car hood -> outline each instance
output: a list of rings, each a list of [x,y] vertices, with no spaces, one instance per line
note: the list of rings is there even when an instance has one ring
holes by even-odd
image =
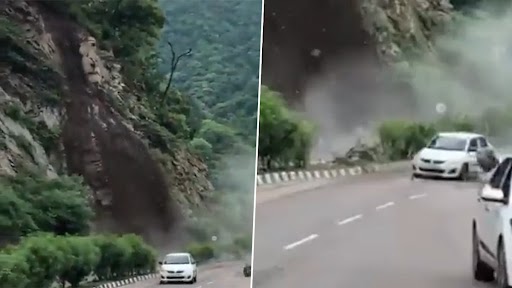
[[[192,265],[190,264],[164,264],[160,266],[163,270],[170,271],[191,271],[192,269]]]
[[[463,151],[456,151],[442,150],[436,149],[424,148],[418,153],[418,157],[420,158],[432,160],[448,161],[459,160],[467,156],[467,153]]]

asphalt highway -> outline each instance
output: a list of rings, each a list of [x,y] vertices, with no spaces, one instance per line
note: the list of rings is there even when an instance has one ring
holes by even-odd
[[[430,288],[439,287],[448,288],[493,287],[489,284],[474,283],[471,276],[471,220],[476,207],[476,195],[479,184],[436,180],[411,180],[409,174],[366,175],[295,193],[283,193],[287,195],[257,204],[256,215],[255,251],[253,271],[255,288],[280,288],[284,287],[303,288],[319,287],[330,288],[394,288],[399,287]]]
[[[123,287],[130,288],[153,288],[157,287],[188,288],[250,288],[250,277],[244,277],[242,272],[244,264],[245,263],[237,261],[235,262],[231,262],[219,263],[211,265],[201,266],[198,267],[198,281],[194,284],[171,284],[159,285],[159,279],[153,279],[139,282]]]

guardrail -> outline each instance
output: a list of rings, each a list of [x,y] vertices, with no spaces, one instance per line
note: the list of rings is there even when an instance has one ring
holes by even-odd
[[[358,175],[386,170],[387,171],[395,169],[401,169],[409,167],[409,161],[399,161],[401,162],[396,162],[376,164],[370,164],[352,167],[336,168],[328,168],[307,170],[272,172],[260,174],[257,175],[257,186],[277,184],[294,181],[313,181],[319,179],[323,179]]]

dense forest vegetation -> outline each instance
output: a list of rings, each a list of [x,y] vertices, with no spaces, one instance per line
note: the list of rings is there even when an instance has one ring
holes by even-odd
[[[194,104],[195,111],[192,117],[198,123],[202,119],[209,118],[223,125],[227,125],[233,128],[235,133],[252,147],[255,140],[256,122],[257,116],[260,40],[261,0],[227,0],[219,1],[177,0],[175,1],[160,1],[167,19],[163,30],[162,39],[158,47],[163,59],[161,70],[166,73],[170,73],[171,62],[170,49],[167,42],[171,41],[177,53],[184,52],[188,49],[192,49],[191,56],[182,58],[176,71],[173,82],[176,88],[189,97]],[[211,122],[206,122],[206,126],[210,126]]]

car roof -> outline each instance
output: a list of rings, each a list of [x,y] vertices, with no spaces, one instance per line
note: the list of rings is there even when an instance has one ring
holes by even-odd
[[[485,137],[482,135],[477,133],[467,132],[441,132],[437,134],[440,136],[449,137],[453,137],[463,139],[469,139],[477,137]]]
[[[166,257],[169,256],[191,256],[191,254],[189,253],[184,252],[180,252],[178,253],[170,253],[166,255]]]

